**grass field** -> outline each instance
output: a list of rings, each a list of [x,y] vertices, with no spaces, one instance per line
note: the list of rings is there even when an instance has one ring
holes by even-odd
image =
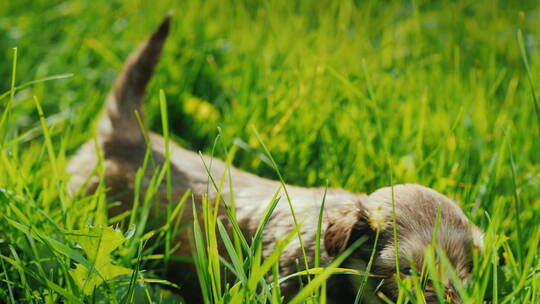
[[[540,117],[538,96],[540,73],[540,3],[536,1],[265,1],[27,0],[0,1],[0,266],[0,303],[176,302],[184,291],[165,281],[163,261],[172,259],[171,250],[158,253],[172,228],[145,221],[142,210],[134,214],[131,228],[126,220],[118,232],[104,227],[116,221],[105,218],[103,191],[90,197],[72,196],[66,191],[65,163],[82,143],[92,138],[102,103],[126,55],[155,28],[168,10],[174,10],[172,33],[149,89],[146,105],[146,125],[153,131],[162,132],[159,91],[165,92],[170,135],[184,147],[209,153],[219,130],[224,146],[237,148],[233,165],[266,177],[277,178],[276,171],[264,161],[264,151],[254,130],[259,133],[288,183],[309,186],[332,186],[368,193],[386,185],[415,182],[434,188],[457,201],[471,220],[486,232],[486,249],[474,266],[474,280],[461,295],[471,303],[540,303]],[[278,290],[261,280],[263,272],[250,272],[258,263],[254,247],[248,263],[233,263],[240,283],[227,285],[217,272],[204,279],[208,302],[278,302]],[[219,270],[220,261],[210,247],[200,251],[197,260]],[[419,303],[404,283],[400,300]],[[105,285],[93,270],[96,263],[106,279]],[[108,239],[103,247],[88,235]],[[217,228],[212,237],[221,237]],[[84,251],[75,244],[86,244]]]

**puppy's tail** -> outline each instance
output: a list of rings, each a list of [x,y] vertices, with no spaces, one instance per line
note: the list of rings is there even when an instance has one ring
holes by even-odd
[[[99,125],[98,135],[102,138],[118,142],[119,141],[132,144],[139,144],[144,140],[137,121],[135,112],[142,116],[142,106],[145,95],[145,89],[153,73],[161,53],[164,43],[169,32],[170,22],[170,13],[164,19],[160,25],[129,57],[125,63],[111,90],[105,104],[105,111],[104,116]]]

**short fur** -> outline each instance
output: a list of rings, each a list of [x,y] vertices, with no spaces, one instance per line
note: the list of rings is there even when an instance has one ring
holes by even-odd
[[[422,265],[424,247],[431,243],[438,205],[441,213],[438,235],[438,242],[456,269],[460,278],[465,282],[469,279],[470,273],[472,245],[482,246],[482,235],[453,201],[431,189],[416,185],[399,185],[392,188],[383,188],[370,195],[348,192],[341,189],[328,189],[324,214],[321,265],[327,265],[350,244],[362,236],[367,236],[369,241],[359,249],[345,264],[354,267],[357,259],[367,262],[376,228],[381,230],[378,249],[375,258],[373,272],[386,278],[382,290],[393,299],[397,294],[393,236],[391,220],[392,192],[394,198],[399,246],[400,265],[407,265],[412,258],[417,269]],[[158,28],[127,60],[106,101],[104,115],[98,126],[97,145],[104,157],[105,173],[105,182],[109,195],[122,203],[121,210],[129,210],[133,201],[133,189],[136,171],[142,165],[146,150],[146,145],[136,119],[135,112],[141,114],[145,88],[153,72],[169,30],[170,18],[166,17]],[[232,177],[223,188],[222,198],[228,199],[229,195],[229,182],[232,184],[237,220],[247,240],[253,236],[266,207],[281,184],[276,181],[262,178],[235,168],[230,168]],[[189,189],[194,192],[195,205],[199,207],[200,199],[209,190],[209,199],[215,199],[216,193],[212,187],[207,187],[208,175],[199,155],[170,143],[173,200],[179,198]],[[324,192],[324,188],[310,188],[286,186],[296,213],[304,224],[301,230],[309,261],[313,263],[317,219]],[[98,161],[94,141],[88,141],[71,160],[67,170],[71,175],[70,190],[74,193],[84,187],[87,193],[94,192],[99,182],[97,175],[92,175]],[[282,238],[295,227],[288,204],[282,199],[276,208],[264,232],[263,241],[263,256],[267,257],[272,252],[277,240]],[[302,261],[299,241],[295,238],[285,249],[280,258],[280,274],[286,275],[297,271],[297,261]],[[356,286],[340,283],[329,289],[329,296],[339,302],[354,300]],[[159,134],[149,133],[155,163],[160,165],[165,162],[165,141]],[[177,253],[181,255],[190,255],[193,249],[190,245],[188,232],[183,232],[177,239],[183,243]],[[219,178],[225,169],[225,163],[217,159],[212,159],[211,175]],[[287,299],[294,295],[296,289],[295,280],[289,280],[281,287]],[[429,303],[437,303],[433,291],[428,285],[425,295]],[[188,203],[184,214],[184,221],[192,220],[192,204]],[[448,281],[447,288],[455,303],[460,302],[452,285]],[[148,168],[142,186],[147,186],[152,174],[152,169]],[[166,202],[165,185],[161,185],[161,201]],[[190,270],[184,270],[181,276],[196,275]],[[206,163],[210,163],[211,157],[203,156]],[[280,197],[286,197],[281,189]],[[342,276],[334,280],[344,280]]]

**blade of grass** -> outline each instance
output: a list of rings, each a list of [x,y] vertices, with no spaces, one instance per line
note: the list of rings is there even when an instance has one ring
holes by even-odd
[[[6,283],[9,296],[9,303],[13,303],[13,304],[17,303],[14,298],[13,292],[8,274],[7,270],[5,266],[4,259],[0,259],[2,266],[3,273],[5,277],[5,283]]]
[[[348,256],[362,244],[366,241],[366,237],[362,237],[357,240],[342,253],[327,267],[304,287],[288,304],[295,304],[299,303],[308,297],[317,288],[326,281],[329,276],[333,274],[333,272],[337,266],[341,264]]]
[[[308,262],[303,240],[300,231],[300,227],[295,213],[292,204],[292,200],[287,189],[285,182],[279,170],[279,169],[270,152],[260,137],[260,136],[254,126],[252,126],[253,131],[259,142],[263,148],[267,157],[270,159],[273,168],[276,172],[278,176],[286,196],[290,211],[291,211],[291,215],[297,231],[297,235],[299,242],[302,254],[305,269],[310,269]],[[308,282],[310,279],[308,276]]]
[[[14,86],[14,82],[15,80],[13,76],[12,81],[12,89],[1,94],[0,95],[0,101],[4,98],[9,95],[12,99],[15,92],[35,84],[41,83],[54,80],[64,79],[69,78],[73,76],[73,74],[69,73],[68,74],[64,74],[54,75],[39,79],[30,81],[17,86]]]
[[[537,118],[537,127],[540,134],[540,110],[534,86],[534,80],[533,82],[531,71],[530,73],[529,63],[523,39],[523,35],[521,29],[518,29],[517,36],[518,43],[520,51],[521,56],[525,67],[529,83],[531,89],[531,93],[536,116]]]

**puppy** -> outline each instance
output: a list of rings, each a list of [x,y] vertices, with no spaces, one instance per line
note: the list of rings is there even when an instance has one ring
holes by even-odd
[[[424,250],[432,241],[438,212],[440,213],[436,240],[464,284],[469,280],[472,262],[472,248],[482,246],[482,233],[467,218],[453,201],[433,190],[417,185],[399,185],[378,190],[371,195],[351,193],[341,189],[328,189],[326,194],[322,233],[321,265],[329,265],[336,256],[360,238],[367,237],[368,242],[358,248],[344,264],[350,267],[365,266],[369,260],[377,231],[379,235],[371,273],[383,279],[382,290],[388,297],[395,299],[397,295],[397,277],[404,278],[411,275],[411,269],[422,270]],[[132,204],[136,172],[142,165],[148,147],[137,121],[136,112],[142,115],[145,88],[151,77],[169,30],[170,20],[168,16],[152,35],[128,58],[105,103],[103,117],[98,123],[97,140],[84,144],[70,162],[67,169],[71,176],[69,187],[73,194],[83,188],[88,193],[94,192],[100,182],[95,170],[98,163],[97,148],[103,156],[107,194],[122,203],[121,208],[128,210]],[[232,188],[237,220],[246,239],[252,238],[268,204],[281,184],[276,181],[262,178],[235,168],[230,168],[230,179],[226,180],[221,196],[227,200]],[[208,185],[208,173],[199,155],[170,143],[171,195],[174,202],[190,189],[194,195],[196,207],[200,208],[200,198],[207,194],[212,201],[218,196],[212,185]],[[325,188],[307,188],[287,185],[288,195],[298,217],[302,223],[301,234],[309,262],[312,268],[315,251],[317,221]],[[276,207],[263,233],[263,257],[270,256],[277,241],[289,233],[295,226],[289,206],[283,199]],[[284,249],[279,262],[279,273],[284,276],[298,271],[297,264],[303,265],[299,239],[295,239]],[[341,282],[345,276],[334,276],[337,283],[329,291],[329,296],[338,302],[353,301],[358,286],[353,281]],[[149,132],[149,142],[155,164],[164,165],[166,152],[164,137]],[[211,165],[210,174],[218,179],[227,168],[224,162],[203,155],[204,162]],[[188,232],[183,232],[177,239],[183,243],[177,253],[183,255],[191,255]],[[399,273],[396,269],[392,204],[394,204],[398,243]],[[294,297],[296,280],[287,280],[281,287],[286,298]],[[457,304],[460,300],[451,281],[445,281],[448,298]],[[427,284],[425,296],[428,303],[437,303],[432,284]],[[192,204],[187,202],[184,217],[185,222],[192,220]],[[143,190],[149,184],[153,171],[149,167],[142,182]],[[167,202],[166,185],[160,187],[160,202]],[[285,192],[282,188],[279,194],[285,198]]]

